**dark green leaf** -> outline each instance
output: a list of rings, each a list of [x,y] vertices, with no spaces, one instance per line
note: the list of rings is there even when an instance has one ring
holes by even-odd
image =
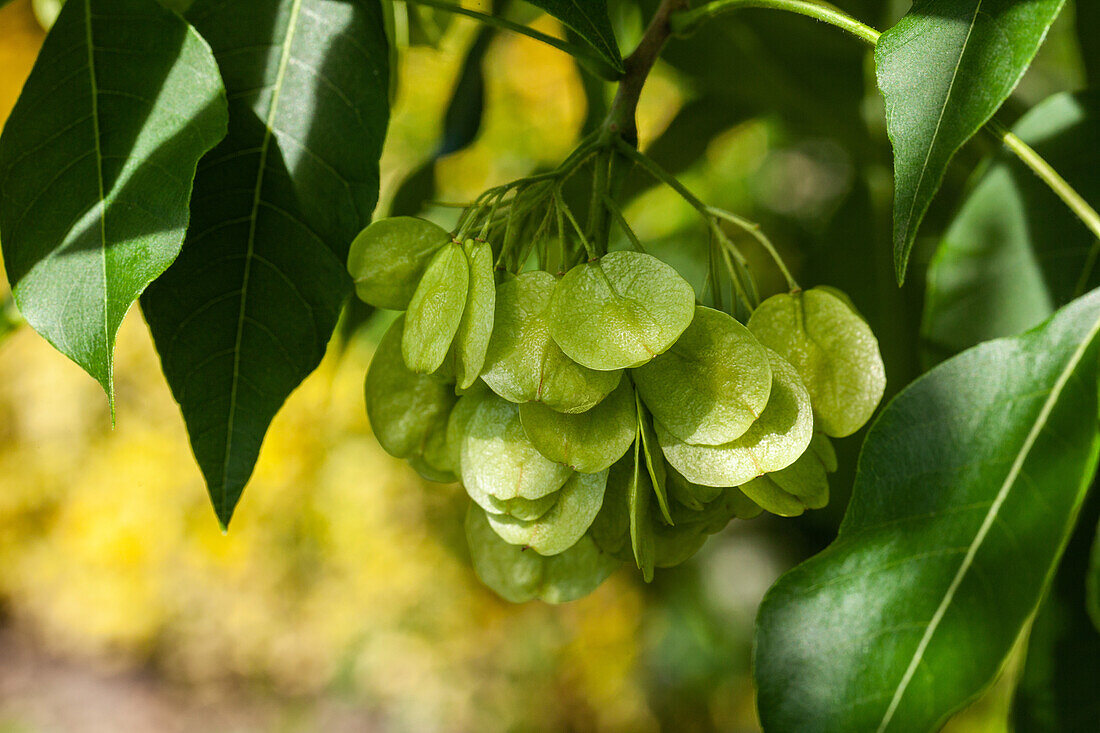
[[[758,619],[755,661],[761,717],[766,729],[781,731],[930,731],[988,686],[1037,606],[1071,530],[1097,463],[1097,334],[1100,329],[1100,289],[1072,303],[1043,327],[1023,336],[983,344],[939,366],[904,390],[885,410],[867,436],[849,509],[835,544],[781,578],[765,598]]]
[[[898,282],[903,281],[909,256],[921,221],[943,178],[948,164],[959,148],[990,119],[1020,81],[1065,0],[921,0],[899,23],[883,34],[874,52],[879,86],[885,98],[888,132],[893,145],[895,162],[894,238],[895,265]]]
[[[929,273],[922,335],[936,352],[948,356],[985,340],[1021,333],[1046,319],[1053,311],[1090,286],[1100,285],[1100,268],[1095,267],[1096,239],[1047,187],[1014,156],[1005,150],[985,171],[945,235]],[[1100,202],[1100,91],[1077,95],[1059,94],[1034,107],[1013,130],[1050,162],[1087,200]]]
[[[619,72],[623,70],[622,59],[615,38],[608,13],[606,0],[527,0],[532,4],[540,8],[556,18],[574,31],[586,41]]]
[[[1086,581],[1087,605],[1087,610],[1095,629],[1100,631],[1100,527],[1095,534],[1095,538],[1092,547],[1090,565]]]
[[[319,0],[199,0],[187,15],[213,47],[230,97],[230,136],[202,161],[195,185],[192,223],[180,258],[141,300],[170,386],[179,403],[220,521],[227,523],[251,472],[269,422],[289,394],[319,363],[351,281],[343,268],[350,242],[369,220],[378,193],[378,160],[388,117],[387,48],[379,2],[332,3]]]
[[[113,352],[116,333],[127,311],[145,288],[177,258],[188,222],[188,204],[198,159],[226,135],[226,96],[209,46],[177,15],[148,0],[82,0],[68,3],[48,37],[0,139],[0,228],[5,263],[15,299],[27,323],[99,381],[113,403]]]
[[[1089,561],[1089,552],[1100,515],[1100,495],[1095,484],[1046,598],[1029,635],[1025,665],[1015,692],[1012,713],[1013,730],[1017,733],[1093,733],[1100,729],[1100,698],[1097,694],[1097,681],[1100,677],[1100,635],[1089,620],[1085,603],[1085,577]]]

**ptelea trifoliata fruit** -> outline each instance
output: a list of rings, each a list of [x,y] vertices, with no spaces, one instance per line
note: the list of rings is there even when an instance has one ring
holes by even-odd
[[[749,330],[726,313],[701,306],[696,308],[694,320],[670,349],[631,374],[645,404],[658,422],[682,441],[695,444],[719,445],[731,442],[745,433],[767,405],[771,389],[772,375],[766,351]]]
[[[475,505],[470,505],[465,524],[467,539],[475,572],[484,583],[508,601],[520,603],[538,598],[549,603],[562,603],[580,598],[592,592],[622,563],[596,546],[591,537],[585,535],[565,551],[549,557],[506,542],[494,532],[484,511]]]
[[[543,555],[559,554],[575,544],[588,530],[602,505],[607,481],[608,472],[604,470],[598,473],[586,474],[575,473],[554,496],[558,499],[551,508],[536,519],[528,520],[520,519],[513,516],[488,514],[488,520],[494,531],[510,544],[523,545]]]
[[[547,310],[556,281],[548,272],[534,271],[521,274],[497,287],[495,321],[481,378],[500,396],[514,403],[538,402],[560,412],[579,413],[592,408],[602,400],[617,386],[622,375],[620,371],[609,372],[592,370],[578,364],[566,356],[550,336]]]
[[[451,235],[445,230],[429,221],[411,217],[393,217],[377,220],[366,227],[353,241],[349,251],[347,268],[355,284],[356,292],[360,299],[375,307],[403,311],[408,305],[430,260],[440,248],[452,241]]]
[[[876,338],[868,325],[848,303],[829,289],[816,289],[774,296],[763,302],[752,315],[747,326],[760,342],[777,352],[795,367],[812,399],[816,429],[832,437],[842,437],[852,434],[868,421],[882,398],[886,383],[884,367]]]
[[[477,407],[466,426],[461,453],[461,472],[463,481],[472,498],[488,494],[505,501],[519,497],[530,500],[539,499],[560,489],[573,473],[572,469],[544,458],[527,438],[521,425],[518,406],[498,397],[490,397],[483,400]]]
[[[461,245],[451,242],[437,252],[426,269],[408,307],[402,341],[402,353],[407,367],[416,373],[429,374],[440,368],[448,354],[465,310],[470,274],[469,260]]]
[[[446,419],[456,399],[451,386],[435,377],[415,374],[406,368],[401,352],[401,336],[404,326],[404,317],[399,317],[390,327],[377,347],[368,371],[365,387],[367,413],[376,438],[385,450],[396,457],[404,458],[421,453],[431,431],[438,421]]]
[[[553,339],[571,359],[591,369],[610,370],[638,367],[667,350],[690,324],[694,315],[695,295],[691,286],[672,267],[649,255],[630,251],[621,251],[608,254],[595,261],[578,265],[565,274],[554,290],[550,308],[550,329]]]
[[[465,307],[453,341],[453,348],[455,359],[455,376],[459,389],[469,389],[478,378],[483,367],[494,324],[496,289],[493,268],[493,255],[489,243],[468,240],[463,245],[469,266],[469,277]]]
[[[793,367],[769,349],[768,354],[772,369],[773,381],[769,402],[758,420],[737,440],[718,446],[686,444],[658,423],[657,434],[666,458],[679,473],[693,483],[722,487],[739,486],[763,474],[785,468],[795,462],[809,446],[813,432],[813,419],[809,396]]]
[[[636,431],[636,414],[634,394],[628,379],[622,379],[618,387],[595,407],[583,413],[571,414],[558,412],[538,403],[520,404],[519,411],[525,433],[538,450],[550,460],[564,464],[582,473],[595,473],[608,468],[625,453],[634,439]]]

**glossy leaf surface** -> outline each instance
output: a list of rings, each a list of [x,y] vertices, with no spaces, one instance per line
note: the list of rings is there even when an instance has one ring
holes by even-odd
[[[225,93],[211,49],[192,27],[159,4],[142,0],[75,0],[66,5],[45,42],[33,70],[0,136],[0,228],[5,266],[19,310],[30,325],[101,384],[113,404],[113,354],[116,333],[127,311],[148,285],[178,257],[189,218],[188,202],[198,160],[225,135],[227,122]]]
[[[894,249],[896,276],[902,282],[921,220],[943,180],[945,169],[960,147],[988,121],[1016,87],[1062,7],[1064,0],[919,0],[900,22],[882,34],[874,52],[879,87],[885,97],[888,132],[894,148],[895,188],[894,211]]]
[[[828,731],[931,731],[988,686],[1037,606],[1071,530],[1097,463],[1097,334],[1100,329],[1100,291],[1093,292],[1059,312],[1048,324],[1023,336],[982,344],[940,365],[905,389],[878,418],[865,442],[852,499],[837,540],[828,549],[783,576],[766,596],[758,617],[755,659],[760,713],[766,729]]]

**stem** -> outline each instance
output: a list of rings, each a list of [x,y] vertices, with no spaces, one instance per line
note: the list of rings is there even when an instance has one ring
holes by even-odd
[[[672,31],[678,35],[688,34],[695,30],[703,23],[724,13],[747,8],[770,9],[782,10],[812,18],[843,30],[872,45],[876,44],[880,35],[878,31],[828,4],[804,0],[713,0],[712,2],[692,10],[685,10],[674,14],[670,20]]]
[[[876,46],[881,35],[878,31],[828,4],[803,0],[715,0],[698,8],[674,13],[669,22],[674,33],[681,34],[691,32],[701,24],[723,13],[746,8],[776,9],[803,15],[826,23],[846,31],[872,46]],[[1044,158],[1017,136],[995,120],[990,120],[985,126],[986,130],[997,138],[1047,185],[1096,237],[1100,240],[1100,215]]]
[[[622,73],[612,67],[598,54],[586,46],[571,43],[501,17],[472,10],[441,0],[404,0],[406,1],[469,17],[486,24],[526,36],[556,48],[586,62],[586,67],[604,79],[614,81],[622,77]]]
[[[1016,135],[1005,128],[998,122],[994,120],[986,124],[989,131],[997,137],[1054,192],[1097,238],[1100,238],[1100,215],[1055,169],[1032,148]]]
[[[617,134],[633,146],[637,146],[636,112],[640,95],[646,80],[664,45],[672,33],[670,18],[676,11],[684,11],[688,6],[688,0],[662,0],[637,47],[624,61],[624,71],[616,94],[603,127],[605,134]]]
[[[713,216],[731,223],[737,226],[752,236],[766,251],[783,275],[791,291],[801,290],[771,241],[763,232],[759,224],[750,221],[730,212],[714,207],[708,207],[708,212]]]

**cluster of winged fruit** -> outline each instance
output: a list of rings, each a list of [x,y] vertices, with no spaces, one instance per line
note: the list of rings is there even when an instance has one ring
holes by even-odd
[[[825,288],[779,294],[761,303],[744,325],[725,312],[697,305],[694,290],[671,266],[641,251],[617,251],[575,266],[559,278],[540,269],[512,274],[495,269],[492,245],[474,240],[459,241],[431,222],[405,216],[373,222],[353,243],[349,266],[360,298],[377,307],[404,311],[381,340],[366,379],[366,408],[377,439],[389,453],[408,460],[427,480],[461,482],[472,500],[465,526],[475,569],[484,582],[510,601],[568,601],[590,593],[623,561],[635,562],[649,581],[655,568],[681,564],[733,518],[752,518],[764,510],[787,517],[828,502],[827,473],[837,470],[830,438],[849,435],[868,421],[883,393],[886,377],[873,333],[842,293]]]

